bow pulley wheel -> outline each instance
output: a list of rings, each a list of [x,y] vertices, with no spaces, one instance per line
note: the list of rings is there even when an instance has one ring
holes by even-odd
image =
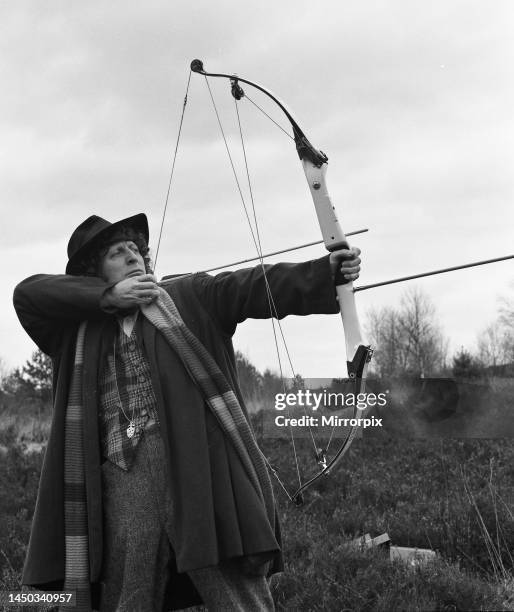
[[[232,78],[230,79],[231,85],[231,91],[232,95],[235,99],[239,101],[243,96],[244,98],[244,91],[241,86],[240,86],[237,78]]]

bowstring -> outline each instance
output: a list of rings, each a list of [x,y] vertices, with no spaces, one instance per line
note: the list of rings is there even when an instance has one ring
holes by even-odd
[[[244,157],[248,183],[257,234],[259,240],[260,254],[262,251],[259,234],[259,229],[256,212],[247,159],[238,106],[237,99],[234,99],[240,134],[242,148]],[[245,93],[243,99],[247,99],[280,130],[294,142],[294,137],[292,136],[260,106]],[[289,359],[289,361],[294,378],[296,378],[296,374],[292,365],[288,348],[280,321],[277,315],[277,321],[286,353]],[[276,316],[276,310],[272,295],[267,280],[262,256],[261,254],[260,261],[266,281],[266,287],[273,305],[273,310]],[[316,456],[318,456],[319,447],[314,437],[311,426],[309,424],[308,429],[311,440]],[[295,458],[297,463],[295,442],[291,427],[289,427],[293,448],[295,452]],[[335,429],[334,426],[328,443],[324,452],[328,451]],[[272,318],[273,330],[275,337],[275,342],[278,354],[278,345],[277,343],[273,316]],[[306,414],[306,409],[304,405],[304,411]],[[280,356],[278,355],[279,361],[280,364]],[[283,377],[281,382],[284,384]]]
[[[264,261],[262,255],[260,236],[257,223],[255,230],[252,224],[250,216],[227,140],[223,126],[212,91],[207,77],[204,77],[211,100],[221,134],[232,170],[252,239],[259,259],[265,283],[268,305],[270,311],[276,350],[282,384],[284,387],[284,379],[282,362],[280,354],[275,324],[275,320],[273,315],[278,316],[265,270]],[[265,455],[260,451],[263,458],[289,499],[293,500],[291,495]],[[301,476],[294,438],[291,433],[296,472],[299,484],[301,485]],[[277,317],[277,322],[284,344],[288,358],[290,367],[294,374],[294,369],[290,355],[287,346],[280,322]],[[254,218],[257,220],[253,196],[253,192],[250,181],[249,186],[254,214]],[[244,152],[246,170],[249,178],[249,171],[246,156],[246,152]],[[243,133],[240,127],[240,135]]]
[[[244,97],[252,104],[284,133],[287,136],[292,140],[294,141],[294,137],[292,136],[276,121],[260,106],[248,96],[246,92]]]
[[[275,302],[271,290],[267,276],[262,253],[262,246],[253,191],[239,110],[236,99],[234,99],[239,132],[252,210],[253,224],[250,215],[228,143],[220,116],[208,78],[204,76],[206,84],[232,170],[250,232],[257,254],[263,274],[265,285],[278,363],[283,389],[285,393],[285,380],[279,347],[277,327],[280,335],[291,371],[294,379],[297,378],[283,329],[279,319]],[[294,456],[296,472],[300,488],[303,485],[295,441],[291,426],[289,424],[289,432]],[[289,499],[294,500],[280,478],[278,474],[265,455],[260,451],[263,458]],[[250,99],[255,106],[289,137],[294,140],[291,136],[258,105]],[[310,438],[317,457],[318,447],[311,428],[309,427]]]
[[[185,95],[184,97],[176,142],[167,190],[164,207],[160,228],[157,245],[153,268],[154,274],[155,272],[163,230],[166,215],[169,201],[177,156],[184,118],[187,103],[192,71],[190,70],[187,82]]]
[[[294,137],[292,136],[259,105],[255,101],[250,98],[245,91],[244,97],[276,126],[280,130],[289,138],[294,141]],[[335,430],[335,424],[332,428],[330,436],[324,450],[327,454],[334,436]],[[309,430],[317,453],[317,446],[314,440],[310,426],[309,425]],[[346,445],[350,434],[348,434],[342,446],[343,447]]]
[[[258,220],[248,162],[242,127],[237,100],[234,97],[234,102],[237,119],[240,138],[244,161],[247,180],[251,203],[257,241],[259,262],[264,276],[268,304],[271,316],[271,321],[283,391],[285,394],[286,390],[276,328],[278,327],[282,341],[294,380],[296,378],[296,374],[280,320],[278,314],[276,306],[268,280],[265,268]],[[289,429],[290,441],[292,446],[297,476],[300,487],[302,481],[295,441],[291,425],[289,425]],[[262,457],[291,501],[292,497],[287,490],[275,469],[271,465],[268,459],[261,450]],[[313,436],[312,440],[315,450],[316,446]]]
[[[293,378],[295,378],[296,374],[278,315],[277,309],[275,303],[267,277],[262,250],[262,246],[259,227],[252,186],[242,128],[237,101],[234,99],[235,108],[238,122],[239,133],[244,160],[254,222],[257,244],[256,244],[260,265],[263,273],[269,306],[269,309],[272,314],[271,320],[277,349],[277,354],[281,375],[283,373],[280,355],[278,348],[278,340],[276,332],[275,317],[278,326]],[[249,223],[250,221],[247,215]]]

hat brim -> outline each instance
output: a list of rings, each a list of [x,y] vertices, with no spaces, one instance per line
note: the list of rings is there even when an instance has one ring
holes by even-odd
[[[86,242],[69,260],[66,267],[66,274],[76,274],[77,266],[95,243],[106,234],[114,233],[117,228],[124,226],[132,227],[137,232],[142,232],[148,245],[149,240],[149,232],[148,221],[145,213],[141,213],[128,217],[113,223],[99,231]]]

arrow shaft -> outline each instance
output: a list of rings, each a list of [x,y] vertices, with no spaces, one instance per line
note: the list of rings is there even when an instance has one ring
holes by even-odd
[[[263,255],[245,259],[203,270],[202,272],[210,272],[242,264],[259,260],[273,256],[316,245],[321,244],[325,241],[319,240],[300,245],[264,254]],[[363,229],[356,230],[345,235],[350,236],[364,233],[369,231],[367,227]],[[188,276],[194,273],[188,273],[174,277],[177,278],[184,276]],[[165,276],[162,280],[169,278],[169,276]]]
[[[214,267],[209,269],[203,270],[205,272],[209,272],[233,266],[258,260],[285,253],[320,244],[323,244],[323,239],[319,240],[292,247],[268,253],[258,256],[238,261],[232,263]],[[350,232],[345,235],[350,236],[360,234],[369,231],[367,228]]]
[[[514,258],[514,255],[509,255],[501,257],[465,264],[423,273],[403,277],[366,285],[362,285],[354,288],[354,292],[356,292],[378,287],[392,284],[429,276],[477,266],[489,264]]]

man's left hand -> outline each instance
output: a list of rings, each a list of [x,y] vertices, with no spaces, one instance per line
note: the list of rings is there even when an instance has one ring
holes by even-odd
[[[330,264],[333,278],[336,279],[336,274],[340,273],[343,276],[344,282],[348,282],[356,280],[359,277],[361,260],[359,256],[362,251],[358,248],[354,247],[349,249],[341,249],[330,253]]]

